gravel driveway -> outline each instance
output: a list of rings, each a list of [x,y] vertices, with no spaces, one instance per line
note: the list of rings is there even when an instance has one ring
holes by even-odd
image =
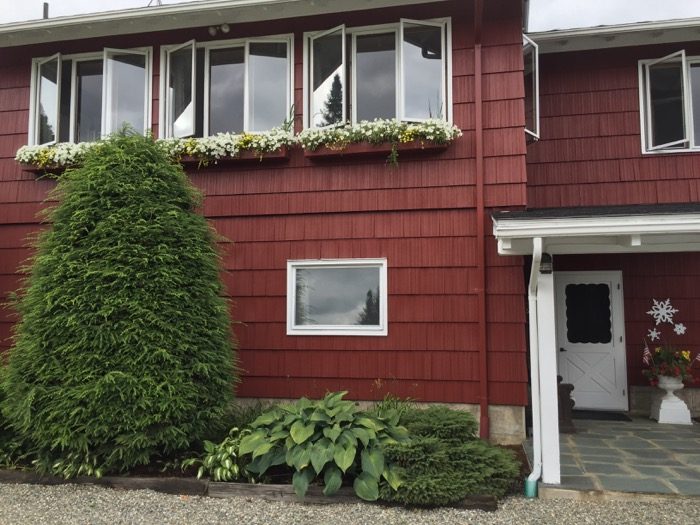
[[[293,524],[333,525],[382,524],[539,524],[637,524],[641,523],[692,524],[700,523],[700,500],[675,503],[650,503],[628,502],[587,503],[561,500],[552,501],[512,498],[503,502],[495,513],[449,509],[429,510],[409,510],[364,504],[315,506],[270,502],[248,498],[219,499],[200,497],[171,496],[146,490],[136,491],[123,491],[84,485],[41,486],[0,484],[0,525],[54,524],[216,524],[220,523],[254,525]]]

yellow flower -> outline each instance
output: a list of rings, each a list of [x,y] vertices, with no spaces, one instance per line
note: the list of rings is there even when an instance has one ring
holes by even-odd
[[[682,351],[681,354],[684,360],[689,361],[690,361],[690,351],[684,350],[686,351]]]

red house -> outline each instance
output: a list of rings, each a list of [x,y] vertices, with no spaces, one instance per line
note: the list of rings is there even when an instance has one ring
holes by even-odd
[[[54,182],[38,176],[27,164],[49,145],[56,164],[69,164],[75,148],[50,144],[87,143],[128,123],[179,149],[192,180],[206,195],[203,212],[223,237],[224,263],[244,375],[237,395],[244,398],[297,398],[346,388],[355,400],[380,399],[389,393],[426,402],[452,403],[479,414],[481,436],[515,444],[525,439],[525,407],[530,403],[545,482],[559,483],[556,374],[574,384],[577,406],[594,410],[622,410],[648,414],[652,390],[641,374],[643,339],[648,336],[652,300],[673,299],[689,350],[700,351],[700,264],[699,145],[700,98],[694,97],[700,48],[694,41],[697,23],[659,23],[522,35],[524,5],[514,0],[380,0],[372,2],[272,0],[209,0],[201,2],[0,25],[0,296],[18,288],[21,262],[30,254],[25,238],[41,226],[36,216]],[[9,350],[13,313],[0,309],[0,350]],[[203,165],[185,158],[199,148],[220,159]],[[266,140],[274,146],[251,154],[243,147],[247,140]],[[698,389],[684,392],[693,414],[700,412]],[[398,152],[398,166],[386,163]],[[453,134],[435,140],[434,132]]]
[[[482,435],[512,443],[524,439],[528,383],[522,258],[498,256],[490,221],[491,209],[526,206],[526,145],[521,2],[505,0],[485,2],[406,0],[381,0],[372,2],[271,0],[215,0],[33,21],[0,26],[0,294],[4,298],[18,287],[21,263],[29,254],[26,237],[41,226],[36,216],[54,183],[14,160],[22,146],[88,142],[120,128],[123,121],[163,139],[195,137],[210,150],[232,146],[217,133],[266,132],[292,117],[294,132],[333,131],[338,124],[380,118],[461,130],[461,137],[439,146],[429,139],[397,141],[398,166],[386,163],[392,145],[338,144],[313,150],[290,144],[262,155],[243,153],[206,165],[186,164],[192,180],[206,195],[203,212],[219,232],[232,242],[223,245],[227,284],[244,373],[237,395],[255,398],[297,398],[346,388],[355,400],[381,399],[388,393],[421,401],[455,403],[479,414]],[[0,318],[0,345],[8,351],[13,314],[5,307]]]

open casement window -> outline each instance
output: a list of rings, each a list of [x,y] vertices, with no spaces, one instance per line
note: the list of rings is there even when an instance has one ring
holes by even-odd
[[[644,99],[646,147],[648,151],[689,148],[692,143],[692,136],[693,130],[690,124],[690,98],[688,94],[688,68],[685,51],[682,50],[662,58],[643,64]]]
[[[57,142],[59,134],[59,125],[61,109],[60,105],[61,99],[61,84],[62,62],[60,53],[36,63],[36,96],[34,104],[35,109],[34,113],[35,117],[33,125],[33,144],[51,144]]]
[[[400,53],[400,115],[402,120],[411,121],[423,121],[429,119],[446,119],[445,101],[446,97],[446,65],[445,24],[401,19],[399,31]]]
[[[539,68],[538,47],[536,43],[525,35],[523,35],[524,88],[525,92],[525,132],[531,140],[538,140],[540,136],[540,127],[539,116],[540,111],[539,104]]]
[[[378,336],[387,335],[387,267],[385,259],[349,259],[345,260],[323,260],[289,261],[287,277],[288,281],[287,335],[351,335]]]
[[[346,39],[345,26],[341,25],[310,38],[310,87],[309,92],[310,126],[320,128],[342,124],[346,121],[347,110],[346,61]]]
[[[187,137],[195,134],[196,81],[196,42],[192,40],[179,46],[166,50],[166,66],[165,121],[166,131],[164,136],[171,137]]]
[[[291,70],[290,47],[288,40],[256,39],[225,47],[215,47],[207,48],[205,56],[204,134],[210,136],[219,133],[260,132],[284,125],[291,109]]]
[[[398,33],[396,29],[389,28],[356,32],[352,33],[352,122],[369,121],[376,119],[390,119],[399,118],[399,81],[400,75],[398,61],[399,48]]]
[[[148,51],[125,50],[105,48],[103,64],[104,79],[103,84],[103,107],[102,134],[107,135],[120,130],[125,125],[140,133],[147,132],[147,117],[149,106],[149,83],[150,79],[149,64],[149,55]]]

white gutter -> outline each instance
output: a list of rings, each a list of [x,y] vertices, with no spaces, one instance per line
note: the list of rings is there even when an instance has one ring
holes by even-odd
[[[554,30],[538,32],[529,32],[528,36],[539,43],[544,42],[581,37],[592,36],[603,36],[607,35],[616,36],[626,33],[663,31],[668,30],[696,28],[700,26],[700,18],[687,18],[662,21],[650,21],[622,24],[569,29],[561,30]]]
[[[531,396],[533,443],[533,460],[532,471],[525,481],[525,496],[532,498],[537,495],[537,482],[542,474],[542,444],[540,383],[539,378],[540,373],[539,358],[539,340],[537,314],[537,291],[539,271],[543,248],[542,237],[533,239],[532,263],[528,290],[529,312],[529,327],[531,382]]]

